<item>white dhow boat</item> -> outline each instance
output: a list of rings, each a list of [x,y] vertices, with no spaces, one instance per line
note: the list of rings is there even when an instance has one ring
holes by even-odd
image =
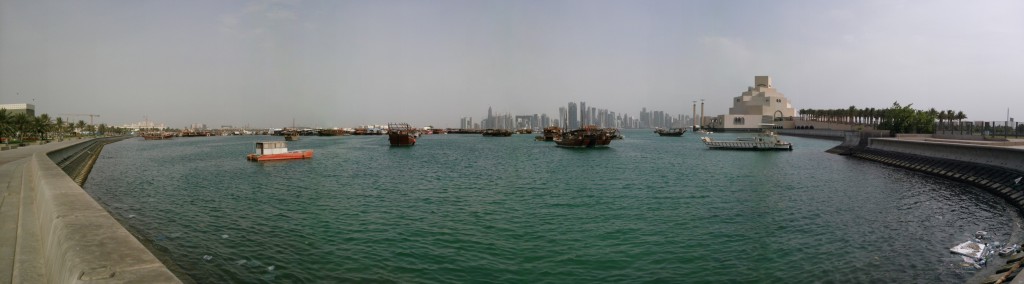
[[[771,130],[775,124],[762,124],[763,131],[752,137],[746,137],[738,138],[737,141],[715,141],[709,137],[701,137],[701,141],[711,149],[723,149],[746,150],[792,150],[792,144],[782,140]]]

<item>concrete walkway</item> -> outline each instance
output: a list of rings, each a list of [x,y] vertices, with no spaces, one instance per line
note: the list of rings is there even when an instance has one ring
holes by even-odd
[[[61,142],[28,146],[12,150],[0,151],[0,283],[123,283],[127,282],[150,283],[181,283],[176,277],[97,203],[55,164],[47,157],[46,153],[83,142],[88,139],[77,139]]]

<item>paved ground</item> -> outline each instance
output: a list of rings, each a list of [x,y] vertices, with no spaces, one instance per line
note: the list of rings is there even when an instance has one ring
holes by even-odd
[[[85,140],[74,139],[61,142],[22,147],[12,150],[0,151],[0,283],[44,283],[41,259],[41,253],[42,245],[40,240],[38,228],[28,224],[38,224],[34,211],[35,189],[27,175],[23,174],[31,157],[37,153],[44,154]]]

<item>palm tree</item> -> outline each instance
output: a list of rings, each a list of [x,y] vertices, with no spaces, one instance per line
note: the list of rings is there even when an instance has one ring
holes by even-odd
[[[85,120],[79,120],[77,123],[76,127],[78,130],[78,136],[81,136],[81,134],[86,128],[86,123],[83,121]]]
[[[967,118],[967,117],[962,111],[958,111],[955,117],[959,122],[958,122],[961,134],[962,136],[963,132],[963,124],[962,120]]]
[[[39,139],[44,140],[47,138],[46,135],[50,130],[52,126],[52,122],[48,114],[42,114],[33,120],[32,125],[33,130],[39,134]]]
[[[18,113],[12,117],[10,122],[19,141],[22,137],[23,132],[28,132],[29,129],[30,119],[25,113]]]
[[[7,137],[5,135],[10,127],[9,125],[10,117],[7,112],[7,109],[1,108],[0,109],[0,139],[1,141],[3,137]],[[6,140],[2,140],[5,142],[6,144]]]
[[[936,115],[939,121],[939,126],[942,126],[945,119],[947,118],[946,113],[945,111],[938,111]],[[933,109],[929,111],[932,112],[935,110]]]
[[[951,128],[953,124],[952,122],[956,117],[956,115],[955,111],[951,110],[946,110],[947,127],[946,128],[951,132],[952,132],[952,128]]]
[[[63,138],[64,127],[64,123],[63,118],[59,117],[58,116],[55,120],[54,125],[54,130],[59,139]]]

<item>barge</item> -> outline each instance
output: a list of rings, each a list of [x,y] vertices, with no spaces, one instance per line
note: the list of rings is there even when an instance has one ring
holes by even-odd
[[[267,142],[256,142],[253,153],[247,155],[247,160],[252,161],[267,161],[278,160],[301,159],[311,159],[313,156],[313,150],[297,150],[289,151],[286,146],[286,143],[282,141],[269,141]]]

